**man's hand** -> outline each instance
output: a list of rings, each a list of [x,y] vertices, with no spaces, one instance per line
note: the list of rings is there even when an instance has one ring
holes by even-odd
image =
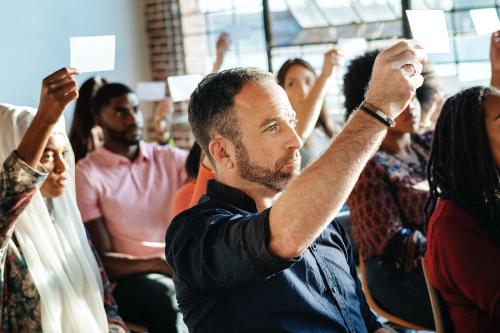
[[[391,118],[397,117],[407,106],[413,97],[417,88],[421,86],[423,82],[422,69],[422,63],[427,60],[426,54],[423,48],[414,40],[402,41],[389,48],[382,51],[376,58],[373,69],[371,79],[365,99],[367,103],[371,104],[382,111]]]
[[[500,30],[493,33],[491,37],[490,50],[490,57],[492,76],[491,81],[491,85],[495,87],[500,88]]]
[[[344,56],[342,52],[338,49],[334,48],[324,53],[324,58],[322,70],[320,76],[324,76],[326,78],[330,77],[334,71],[341,67],[344,61]]]
[[[167,118],[167,116],[172,115],[174,110],[173,109],[173,104],[172,100],[168,97],[166,97],[157,103],[153,113],[153,118],[155,123],[163,119]]]
[[[42,85],[39,108],[34,118],[19,144],[16,151],[20,158],[31,167],[35,168],[37,167],[52,131],[53,126],[55,125],[69,102],[78,96],[78,87],[71,75],[78,74],[75,69],[62,68],[44,79]]]
[[[68,68],[63,68],[45,78],[42,82],[41,94],[37,117],[49,124],[55,124],[58,120],[69,102],[78,97],[78,87],[76,82],[72,76],[78,73],[76,69]]]

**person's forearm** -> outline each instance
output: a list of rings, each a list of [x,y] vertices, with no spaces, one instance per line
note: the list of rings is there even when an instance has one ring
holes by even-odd
[[[154,272],[163,274],[169,276],[171,275],[171,270],[166,261],[160,258],[142,259],[122,254],[114,253],[108,253],[101,256],[105,269],[108,274],[110,280],[114,281],[131,275],[143,273],[152,273]]]
[[[211,73],[215,73],[219,72],[220,68],[221,68],[223,61],[224,60],[220,59],[217,58],[213,64]]]
[[[357,111],[344,129],[335,139],[322,157],[308,167],[289,185],[287,189],[271,208],[270,219],[270,226],[271,236],[269,245],[270,251],[281,257],[291,258],[298,255],[313,242],[336,215],[347,198],[365,165],[378,148],[386,133],[387,127],[377,120],[363,112]],[[308,196],[308,201],[304,200],[304,195]]]
[[[296,109],[297,115],[296,114],[297,124],[296,131],[303,141],[306,141],[311,134],[320,115],[321,109],[327,89],[328,77],[320,75],[316,80],[314,84],[299,111]]]
[[[19,157],[27,164],[31,167],[36,169],[41,158],[52,131],[54,124],[41,117],[37,114],[30,125],[23,137],[16,150]]]
[[[495,87],[500,89],[500,71],[492,71],[491,84],[491,86]]]

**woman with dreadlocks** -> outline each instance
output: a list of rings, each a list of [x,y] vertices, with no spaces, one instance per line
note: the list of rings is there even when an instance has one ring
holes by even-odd
[[[427,234],[427,247],[424,262],[432,285],[437,289],[447,306],[454,332],[500,332],[500,147],[500,92],[494,88],[476,87],[466,90],[448,99],[445,104],[436,126],[432,150],[428,164],[428,177],[430,188],[430,196],[426,207],[429,218]]]

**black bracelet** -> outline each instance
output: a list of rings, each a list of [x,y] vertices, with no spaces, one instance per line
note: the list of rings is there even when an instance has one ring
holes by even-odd
[[[376,119],[381,122],[385,125],[389,127],[394,127],[396,124],[394,120],[388,116],[386,115],[381,111],[376,109],[376,108],[369,104],[365,102],[363,102],[358,108]]]

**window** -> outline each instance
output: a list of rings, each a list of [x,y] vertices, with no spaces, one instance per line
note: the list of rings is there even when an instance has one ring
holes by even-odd
[[[262,2],[258,0],[247,0],[243,1],[233,0],[180,0],[186,67],[188,73],[210,73],[215,56],[215,44],[217,39],[222,32],[227,32],[231,34],[232,44],[225,58],[222,69],[240,66],[254,66],[266,70],[268,69],[262,11]]]

